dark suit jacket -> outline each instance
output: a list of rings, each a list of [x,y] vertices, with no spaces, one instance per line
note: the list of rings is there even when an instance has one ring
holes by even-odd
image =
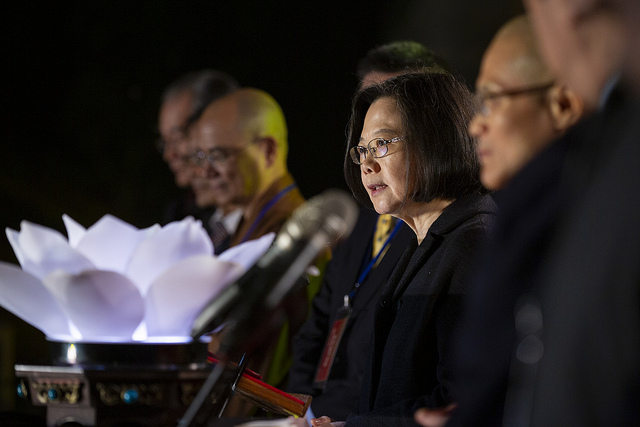
[[[514,321],[514,308],[519,298],[530,291],[540,267],[542,255],[547,251],[561,203],[559,185],[568,142],[561,140],[553,144],[522,169],[504,190],[493,193],[500,211],[478,270],[473,276],[471,291],[466,305],[456,352],[458,387],[458,406],[446,427],[476,425],[501,427],[512,355],[516,340],[516,331]]]
[[[326,415],[336,420],[343,420],[357,408],[364,374],[371,352],[371,337],[373,329],[373,312],[381,291],[396,264],[409,242],[415,239],[415,235],[409,227],[403,224],[391,241],[384,256],[363,282],[354,297],[350,316],[324,389],[313,387],[314,379],[324,345],[330,330],[344,302],[344,296],[350,293],[365,265],[371,260],[372,242],[378,217],[374,211],[362,208],[357,222],[350,236],[333,251],[333,256],[326,269],[320,291],[314,300],[311,315],[294,340],[292,365],[289,375],[288,391],[313,395],[311,407],[316,416]]]
[[[615,91],[605,110],[581,123],[524,168],[497,198],[500,213],[491,242],[474,285],[458,351],[459,404],[447,426],[552,425],[639,425],[638,340],[640,336],[638,320],[640,277],[637,272],[640,264],[639,244],[640,204],[638,197],[640,162],[640,111]],[[526,312],[525,318],[542,320],[522,323],[525,327],[516,328],[516,317]]]
[[[538,292],[542,315],[544,352],[538,366],[533,391],[531,426],[566,425],[593,425],[622,426],[640,425],[640,104],[627,98],[623,92],[616,91],[610,98],[604,110],[589,122],[569,152],[565,192],[576,196],[563,215],[560,230],[547,260],[545,274],[540,280]]]
[[[374,338],[370,374],[365,377],[359,415],[347,419],[347,426],[402,425],[414,425],[413,412],[420,407],[440,407],[452,402],[455,395],[452,352],[454,332],[459,322],[463,300],[469,288],[469,274],[477,254],[482,248],[496,213],[496,205],[490,197],[473,194],[459,199],[446,208],[439,218],[434,222],[420,246],[414,240],[403,255],[383,291],[375,312]]]

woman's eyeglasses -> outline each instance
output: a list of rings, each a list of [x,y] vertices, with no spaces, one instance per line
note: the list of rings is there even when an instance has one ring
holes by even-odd
[[[373,158],[380,158],[386,156],[388,153],[388,144],[399,141],[404,139],[404,137],[396,137],[391,139],[375,138],[369,141],[366,146],[360,145],[352,147],[349,151],[352,160],[355,164],[360,165],[365,161],[368,152],[371,154]]]

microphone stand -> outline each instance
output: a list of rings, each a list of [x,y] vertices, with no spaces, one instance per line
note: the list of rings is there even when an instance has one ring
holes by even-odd
[[[238,372],[232,385],[231,386],[231,391],[235,391],[238,383],[242,377],[245,371],[246,367],[248,363],[248,358],[245,353],[238,364],[239,368]],[[218,414],[218,418],[221,418],[224,411],[229,401],[229,398],[226,398],[223,403]]]
[[[214,368],[207,378],[182,418],[179,420],[178,427],[195,426],[203,426],[214,417],[220,417],[232,392],[232,386],[237,380],[238,376],[242,374],[244,368],[225,360],[221,360],[216,363]]]
[[[215,417],[220,417],[234,389],[235,385],[245,370],[249,354],[272,335],[282,323],[285,317],[283,308],[278,305],[274,311],[253,304],[237,310],[233,318],[239,320],[230,322],[224,327],[228,329],[221,342],[220,351],[221,356],[182,418],[178,423],[178,427],[189,427],[204,426]],[[238,355],[243,355],[240,364],[231,363]]]
[[[229,361],[244,353],[251,355],[282,325],[286,317],[283,302],[301,280],[305,281],[304,272],[314,259],[332,243],[351,232],[356,221],[358,209],[350,196],[343,192],[335,190],[314,198],[296,210],[275,239],[273,246],[249,271],[230,292],[225,294],[227,298],[218,305],[215,300],[197,317],[191,336],[195,339],[210,329],[218,317],[231,319],[226,326],[220,349],[221,361],[214,369],[179,423],[179,427],[203,425],[216,409],[223,408],[232,390],[230,385],[242,374],[242,369]],[[212,392],[215,400],[214,409],[210,408],[207,399]]]
[[[244,370],[231,362],[244,354],[245,360],[277,331],[285,321],[286,317],[282,302],[289,293],[301,290],[304,285],[308,284],[308,280],[300,275],[312,260],[312,255],[318,251],[312,247],[302,245],[301,252],[309,255],[291,265],[282,263],[279,268],[269,272],[279,279],[273,280],[271,288],[266,287],[244,297],[244,303],[233,310],[226,325],[219,352],[221,359],[207,379],[180,421],[178,427],[190,427],[203,426],[216,415],[219,417],[233,391],[231,387]],[[286,272],[283,277],[279,277],[278,271]],[[207,400],[210,395],[213,402]]]
[[[285,312],[281,305],[282,301],[294,285],[298,284],[298,290],[308,283],[306,278],[299,277],[311,260],[303,260],[304,266],[293,273],[285,274],[285,280],[278,275],[289,270],[291,266],[281,260],[276,268],[262,274],[270,278],[269,282],[274,284],[271,289],[267,286],[242,296],[244,303],[234,308],[231,312],[225,325],[219,352],[220,360],[203,385],[180,421],[177,427],[188,427],[203,426],[215,416],[220,416],[233,390],[233,385],[242,374],[248,358],[254,351],[278,330],[285,320]],[[244,353],[242,368],[230,361],[236,360]],[[200,328],[197,333],[192,334],[193,338],[201,336],[204,328]],[[306,242],[298,242],[298,246],[306,246]],[[306,252],[312,252],[307,247]]]

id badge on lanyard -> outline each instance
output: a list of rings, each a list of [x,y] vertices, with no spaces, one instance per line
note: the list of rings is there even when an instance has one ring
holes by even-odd
[[[372,270],[384,253],[391,240],[401,227],[402,221],[398,222],[375,257],[369,262],[359,276],[351,292],[344,296],[344,305],[338,310],[337,317],[326,340],[314,380],[314,387],[324,389],[330,373],[332,366],[351,314],[351,304],[361,284]]]
[[[338,312],[337,318],[334,322],[330,332],[325,343],[315,377],[314,382],[314,387],[323,389],[329,376],[338,348],[343,336],[351,312],[351,308],[349,302],[349,296],[345,294],[345,303]]]

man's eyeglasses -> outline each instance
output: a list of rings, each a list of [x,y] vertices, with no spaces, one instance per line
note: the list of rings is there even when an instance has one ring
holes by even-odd
[[[388,144],[399,141],[404,139],[404,137],[396,137],[391,139],[375,138],[368,142],[366,146],[359,145],[352,147],[349,151],[352,160],[355,164],[360,165],[365,161],[368,152],[371,154],[373,158],[380,158],[386,156],[388,153]]]
[[[243,146],[245,147],[237,148],[213,148],[207,151],[203,151],[201,150],[187,157],[194,166],[203,167],[208,164],[214,166],[223,164],[232,157],[243,151],[248,145]]]
[[[554,81],[540,85],[537,85],[523,88],[500,91],[501,92],[477,92],[475,95],[475,100],[478,110],[483,116],[487,116],[491,114],[491,105],[490,101],[505,97],[512,97],[527,94],[529,94],[546,91],[554,85]]]

